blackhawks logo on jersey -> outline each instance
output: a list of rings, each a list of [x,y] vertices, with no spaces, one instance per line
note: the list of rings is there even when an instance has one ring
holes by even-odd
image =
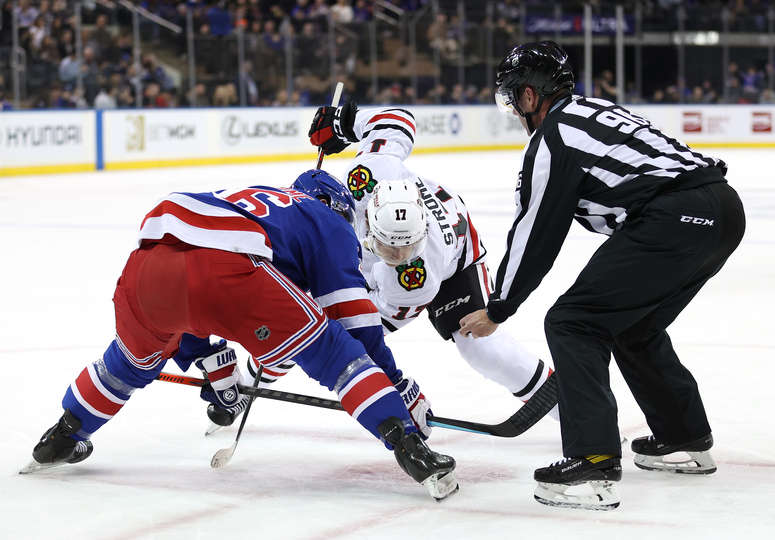
[[[408,264],[396,266],[396,270],[398,274],[398,282],[406,290],[411,291],[420,288],[424,285],[427,273],[424,266],[424,262],[422,258],[417,258],[416,260],[412,261]]]
[[[366,193],[372,193],[377,183],[377,180],[373,178],[371,171],[365,166],[360,165],[349,172],[347,185],[355,200],[359,201],[362,200]]]

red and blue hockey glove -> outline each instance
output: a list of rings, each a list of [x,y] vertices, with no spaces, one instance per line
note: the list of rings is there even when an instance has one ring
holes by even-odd
[[[325,106],[318,109],[312,121],[308,134],[310,141],[313,145],[321,148],[324,154],[328,155],[341,152],[352,142],[358,141],[354,133],[353,126],[358,108],[354,102],[348,101],[339,107]]]
[[[432,415],[431,404],[420,390],[418,385],[413,378],[404,378],[394,385],[397,390],[400,394],[419,432],[421,438],[426,439],[430,436],[432,427],[428,425],[428,414]]]
[[[240,396],[237,385],[240,381],[240,374],[237,364],[236,352],[232,348],[227,346],[226,340],[222,340],[212,346],[210,353],[206,356],[195,359],[195,365],[206,373],[210,384],[203,387],[200,394],[201,398],[223,408],[231,408],[239,402]]]

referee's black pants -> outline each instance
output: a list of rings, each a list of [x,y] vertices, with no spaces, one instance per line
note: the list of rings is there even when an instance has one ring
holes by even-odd
[[[597,250],[572,286],[546,314],[545,329],[558,380],[563,452],[567,457],[595,454],[621,455],[616,402],[610,388],[608,368],[611,352],[656,438],[667,443],[688,442],[711,432],[696,382],[689,371],[681,364],[665,330],[697,293],[707,280],[717,273],[741,241],[745,227],[743,207],[737,194],[725,181],[659,195],[649,202],[636,217],[630,219]],[[717,316],[726,316],[720,308]]]

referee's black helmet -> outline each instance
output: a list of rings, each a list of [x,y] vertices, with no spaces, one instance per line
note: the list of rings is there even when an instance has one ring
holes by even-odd
[[[551,96],[564,90],[563,94],[570,94],[575,84],[573,72],[566,52],[556,43],[552,41],[542,41],[522,44],[514,47],[499,64],[496,77],[496,101],[501,106],[513,107],[524,117],[517,104],[519,91],[529,85],[542,97]]]

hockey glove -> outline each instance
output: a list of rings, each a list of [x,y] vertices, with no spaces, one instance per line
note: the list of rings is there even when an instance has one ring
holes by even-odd
[[[210,385],[203,386],[200,394],[201,398],[224,408],[234,407],[241,399],[237,385],[240,381],[240,374],[237,364],[236,352],[232,348],[227,346],[226,340],[222,340],[212,346],[208,356],[200,357],[195,360],[195,365],[206,373]]]
[[[427,424],[427,416],[433,414],[430,408],[431,404],[420,390],[418,384],[411,378],[404,378],[394,385],[397,390],[400,394],[419,432],[421,438],[426,439],[430,436],[432,427]]]
[[[358,108],[354,102],[348,101],[340,107],[325,106],[318,109],[313,119],[308,135],[312,144],[321,148],[324,154],[328,155],[341,152],[352,142],[357,142],[353,127]]]

